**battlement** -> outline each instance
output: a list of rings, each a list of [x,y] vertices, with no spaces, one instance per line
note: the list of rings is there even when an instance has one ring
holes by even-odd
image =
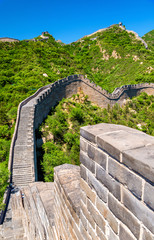
[[[15,129],[10,148],[9,164],[8,166],[11,173],[10,179],[10,183],[22,188],[23,188],[36,181],[37,181],[37,169],[36,142],[35,131],[47,116],[51,108],[55,106],[58,102],[64,98],[70,97],[81,89],[87,96],[88,94],[90,100],[101,107],[107,107],[109,103],[112,107],[116,103],[122,105],[128,97],[136,96],[143,91],[153,95],[154,91],[154,84],[148,84],[126,85],[116,89],[111,95],[105,90],[103,90],[88,79],[85,79],[83,75],[72,75],[41,88],[35,93],[19,104]],[[125,164],[129,170],[132,168],[133,174],[137,172],[138,176],[133,179],[140,179],[139,189],[142,186],[142,194],[139,190],[127,189],[142,203],[143,201],[143,209],[146,204],[149,209],[147,212],[148,216],[147,220],[142,223],[142,217],[137,215],[138,221],[140,221],[139,226],[145,225],[146,232],[152,231],[152,226],[149,219],[153,219],[153,212],[151,212],[153,208],[153,202],[151,199],[150,195],[153,191],[153,163],[151,158],[147,154],[147,162],[143,159],[139,158],[140,154],[144,157],[144,151],[152,152],[151,148],[153,147],[153,138],[143,133],[134,130],[133,134],[138,135],[137,141],[144,143],[138,146],[140,148],[141,152],[135,156],[134,152],[132,152],[132,158],[130,157],[128,162],[126,153],[123,155],[126,162],[122,162],[121,157],[123,153],[123,148],[116,149],[117,142],[121,141],[121,145],[127,145],[131,138],[136,139],[132,134],[132,131],[125,127],[109,127],[108,132],[113,129],[115,142],[109,137],[108,143],[101,140],[97,143],[96,140],[101,136],[95,136],[99,134],[104,134],[104,129],[98,127],[101,125],[94,126],[94,133],[91,127],[86,127],[81,130],[81,177],[82,179],[89,182],[82,184],[86,187],[89,184],[82,200],[89,199],[90,188],[92,188],[92,195],[99,195],[103,191],[110,192],[114,195],[110,198],[116,197],[120,205],[124,204],[122,198],[114,194],[122,194],[113,192],[114,188],[122,189],[116,186],[122,186],[130,183],[123,179],[124,182],[114,184],[115,180],[112,180],[109,186],[105,186],[108,190],[103,187],[109,177],[108,177],[102,181],[103,174],[101,177],[97,177],[96,170],[97,164],[103,167],[102,158],[103,154],[99,154],[100,161],[98,158],[99,163],[94,164],[93,151],[88,149],[93,149],[98,148],[99,152],[102,148],[106,157],[106,153],[108,155],[107,159],[114,158],[109,161],[116,165],[116,161],[120,162],[117,169],[123,169]],[[78,231],[83,234],[84,232],[87,237],[83,239],[90,239],[87,234],[93,234],[90,225],[88,229],[84,225],[83,219],[88,217],[86,215],[82,217],[86,210],[81,211],[81,207],[73,203],[73,192],[72,197],[68,194],[65,199],[68,199],[74,205],[70,207],[72,216],[76,216],[77,222],[74,223],[74,230],[76,225],[82,221],[82,229],[78,226],[74,234],[76,235]],[[94,237],[97,231],[98,229],[97,236],[101,235],[103,230],[98,224],[97,220],[94,218]],[[102,185],[95,186],[95,181],[90,183],[91,180],[87,178],[92,173],[97,179],[96,183],[100,181]],[[11,186],[7,190],[5,199],[6,207],[11,190]],[[73,186],[77,186],[78,191],[80,191],[78,183],[79,183],[79,175],[78,178],[74,181]],[[6,209],[1,213],[0,223],[2,223],[5,215]],[[119,221],[123,222],[119,216],[117,216],[118,229],[122,228]],[[114,173],[109,173],[116,181],[120,182],[120,180],[115,177]],[[57,176],[62,173],[56,170],[57,180],[62,178]],[[60,188],[65,188],[61,181],[61,184],[57,183]],[[128,232],[133,230],[126,224]],[[108,175],[108,165],[106,165],[105,169]],[[92,205],[92,209],[96,209],[96,205]],[[118,237],[114,239],[118,239],[120,232],[116,232]],[[104,171],[100,167],[100,174]],[[90,212],[91,205],[87,205]],[[97,214],[98,210],[97,211],[89,214]],[[131,137],[127,140],[126,136],[131,136]],[[58,194],[56,198],[62,198]],[[58,234],[63,234],[58,232],[60,230],[56,230]],[[109,147],[113,142],[113,147]],[[106,164],[110,164],[108,159]],[[147,194],[146,198],[143,192]],[[88,204],[97,204],[93,202]],[[82,150],[86,153],[82,154]],[[89,175],[85,175],[90,171]],[[102,190],[98,187],[102,186]],[[74,194],[78,193],[74,190]],[[86,151],[89,151],[87,156]],[[128,209],[134,214],[132,210]],[[113,234],[112,230],[110,234]]]
[[[11,182],[18,185],[19,182],[15,180],[18,174],[19,170],[19,165],[16,161],[16,155],[19,159],[19,149],[23,148],[21,152],[21,159],[23,155],[23,150],[25,147],[25,156],[23,160],[29,156],[29,160],[30,174],[28,181],[32,182],[37,180],[36,168],[35,137],[35,131],[47,116],[51,108],[55,106],[58,102],[64,98],[71,97],[72,95],[77,93],[79,89],[82,89],[85,94],[88,95],[90,100],[96,104],[101,107],[107,107],[109,103],[112,107],[115,103],[122,105],[128,97],[136,96],[143,91],[149,94],[153,94],[154,90],[154,83],[148,84],[126,85],[119,88],[115,89],[113,93],[111,94],[97,86],[92,82],[91,83],[89,79],[85,79],[83,75],[72,75],[48,85],[41,88],[34,94],[19,104],[15,129],[11,144],[9,162],[9,169],[13,176],[13,180],[11,174]],[[20,176],[20,184],[26,185],[24,175],[22,184],[22,176]],[[15,170],[15,166],[17,166],[17,171]],[[28,150],[26,147],[23,146],[28,146]],[[12,163],[14,162],[14,168]],[[21,126],[24,125],[24,127]],[[22,169],[22,163],[21,166]]]

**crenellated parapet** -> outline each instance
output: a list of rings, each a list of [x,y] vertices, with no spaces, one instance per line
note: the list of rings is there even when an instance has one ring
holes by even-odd
[[[68,98],[77,93],[81,89],[87,96],[88,94],[90,100],[96,104],[101,107],[107,107],[109,103],[112,107],[116,103],[122,105],[128,97],[137,96],[140,92],[144,91],[150,94],[154,94],[154,83],[149,84],[145,83],[146,84],[126,85],[115,89],[113,93],[109,93],[105,90],[103,90],[88,79],[85,79],[83,75],[72,75],[48,85],[41,88],[34,94],[19,104],[15,129],[10,149],[9,168],[13,176],[13,181],[11,175],[11,182],[17,185],[26,185],[26,180],[24,176],[24,170],[27,177],[27,183],[37,180],[36,168],[35,131],[46,117],[50,111],[52,107],[56,106],[56,104],[64,98]],[[28,168],[26,171],[26,165],[27,164]],[[19,177],[19,181],[17,180]]]
[[[36,168],[35,131],[47,116],[51,109],[53,107],[60,101],[64,98],[70,97],[74,94],[76,94],[81,88],[84,93],[88,95],[90,100],[98,105],[102,107],[107,107],[108,104],[113,105],[116,103],[123,104],[125,99],[129,97],[136,96],[142,91],[148,92],[152,94],[154,91],[154,83],[149,84],[145,83],[146,84],[126,85],[115,89],[113,93],[109,93],[105,90],[103,90],[88,79],[85,79],[83,75],[74,75],[57,81],[41,88],[34,94],[19,104],[15,129],[11,145],[10,152],[9,165],[9,169],[13,176],[11,176],[11,181],[16,185],[25,185],[30,182],[37,180]],[[28,175],[27,182],[26,181],[25,174]]]
[[[30,183],[37,181],[37,167],[36,146],[36,142],[35,131],[40,125],[50,112],[51,108],[56,106],[58,102],[65,98],[71,97],[73,94],[77,94],[78,91],[81,90],[88,96],[90,100],[96,104],[101,107],[107,107],[109,103],[112,107],[115,103],[121,104],[120,105],[124,104],[125,100],[130,97],[136,96],[143,91],[149,94],[154,94],[154,83],[148,84],[126,85],[119,88],[115,89],[113,93],[111,94],[97,86],[92,82],[88,79],[84,78],[84,76],[79,74],[70,76],[43,87],[37,90],[37,92],[20,103],[18,108],[17,117],[15,128],[11,144],[10,151],[9,162],[8,167],[11,173],[10,180],[10,185],[11,184],[21,187],[26,186]],[[7,205],[11,189],[11,185],[7,191],[5,195],[5,202]],[[2,213],[1,222],[3,218]]]

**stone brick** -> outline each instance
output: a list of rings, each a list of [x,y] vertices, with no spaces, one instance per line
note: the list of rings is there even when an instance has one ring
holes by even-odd
[[[83,214],[81,210],[80,212],[80,218],[83,225],[86,231],[87,231],[87,220]]]
[[[127,190],[123,188],[123,202],[126,207],[141,221],[142,221],[145,226],[154,234],[154,212],[151,210],[140,201],[136,198]]]
[[[71,235],[71,239],[73,240],[77,240],[77,238],[74,232],[74,231],[70,225],[69,227],[69,231]]]
[[[95,146],[94,146],[90,144],[88,144],[88,155],[90,159],[94,159],[95,155]]]
[[[88,185],[81,177],[80,184],[80,186],[82,190],[86,193],[87,197],[95,204],[96,194]]]
[[[108,206],[109,208],[115,216],[129,228],[136,238],[139,238],[140,230],[140,225],[138,221],[133,215],[133,214],[128,211],[117,199],[110,194],[109,193],[108,202]]]
[[[152,234],[145,228],[143,228],[143,232],[142,235],[141,240],[154,240],[154,234]]]
[[[144,202],[149,206],[150,206],[151,209],[154,210],[154,186],[153,186],[150,184],[146,182],[145,184],[144,191]]]
[[[84,215],[87,220],[91,225],[93,228],[94,230],[95,228],[95,224],[94,220],[89,212],[88,212],[86,204],[85,206],[81,200],[81,209]]]
[[[150,145],[145,147],[140,147],[139,149],[135,149],[124,151],[122,159],[122,162],[130,168],[137,172],[153,183],[154,183],[154,160],[153,162],[154,156],[154,145]]]
[[[107,215],[108,209],[107,203],[106,205],[97,195],[96,200],[96,207],[100,213],[102,215],[103,215],[104,218],[107,219]]]
[[[90,159],[83,151],[80,151],[80,162],[93,173],[95,173],[95,162]]]
[[[97,195],[105,202],[107,202],[107,196],[108,192],[106,188],[94,177],[94,175],[89,172],[88,175],[88,183],[90,187],[94,189]]]
[[[108,240],[119,240],[119,237],[113,232],[111,228],[109,228],[109,231]],[[123,238],[123,240],[124,240],[124,239]]]
[[[115,179],[114,179],[108,174],[106,172],[103,168],[99,167],[99,165],[97,165],[96,168],[96,177],[106,188],[107,186],[107,188],[116,198],[120,200],[120,186],[119,182],[115,181]]]
[[[106,170],[107,155],[108,154],[106,154],[101,150],[97,148],[95,154],[95,159],[94,157],[95,162],[96,162],[102,167]]]
[[[98,210],[107,221],[112,229],[117,235],[118,232],[118,222],[116,218],[112,213],[105,203],[102,201],[97,197],[96,200],[96,206]]]
[[[85,152],[89,151],[88,150],[88,143],[84,138],[80,137],[80,150],[84,151]]]
[[[90,240],[91,240],[91,238],[88,233],[85,229],[83,225],[81,224],[80,223],[80,228],[81,234],[83,238],[83,239]]]
[[[103,231],[97,226],[96,225],[96,230],[97,236],[98,236],[100,240],[107,240],[107,239]]]
[[[138,136],[132,133],[127,132],[123,130],[118,130],[120,131],[115,131],[100,135],[97,138],[97,142],[98,146],[104,150],[108,153],[115,158],[120,161],[120,153],[126,150],[131,149],[142,147],[145,145],[145,142]]]
[[[85,167],[83,167],[85,166],[81,164],[80,167],[80,172],[81,178],[83,178],[87,183],[87,171]]]
[[[142,181],[141,177],[140,177],[134,173],[129,170],[129,169],[125,167],[121,164],[115,160],[113,158],[109,157],[108,164],[108,171],[110,175],[116,179],[121,183],[127,186],[128,189],[135,195],[139,198],[141,198],[142,192]]]
[[[92,239],[95,240],[99,240],[99,239],[96,235],[93,229],[89,223],[88,226],[88,232]]]
[[[78,240],[85,240],[81,233],[80,229],[79,228],[75,223],[76,222],[72,221],[72,227],[76,235]]]
[[[106,225],[105,221],[100,214],[96,209],[90,200],[88,198],[87,204],[88,210],[91,214],[93,218],[96,223],[101,229],[104,233],[105,231],[105,223]]]
[[[118,233],[118,222],[116,218],[112,213],[110,210],[108,210],[107,215],[107,221],[112,229],[117,235]]]
[[[124,239],[129,240],[136,240],[136,239],[127,227],[122,224],[120,224],[119,239],[122,240],[126,240]]]
[[[81,200],[82,200],[85,205],[86,203],[87,198],[85,192],[81,190]]]
[[[96,141],[96,137],[99,133],[100,134],[101,131],[103,131],[103,127],[105,127],[101,125],[103,124],[96,124],[98,125],[88,126],[87,126],[80,128],[80,135],[84,138],[91,142],[95,143]]]

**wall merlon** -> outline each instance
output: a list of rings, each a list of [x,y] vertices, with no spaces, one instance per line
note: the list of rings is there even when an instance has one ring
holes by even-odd
[[[55,222],[61,229],[56,229],[59,238],[81,240],[85,236],[91,240],[98,239],[104,240],[116,239],[121,240],[123,236],[128,236],[128,239],[149,240],[152,235],[153,238],[154,220],[154,161],[154,138],[134,129],[119,125],[101,123],[93,126],[82,127],[80,132],[81,134],[80,152],[81,166],[79,172],[79,167],[66,164],[55,168],[55,207],[60,212],[55,214]],[[63,98],[70,97],[78,92],[79,87],[93,102],[102,107],[106,107],[109,103],[112,107],[116,102],[121,105],[129,97],[136,96],[142,91],[149,91],[152,95],[154,91],[154,84],[148,84],[126,85],[117,89],[111,94],[97,86],[80,74],[78,75],[73,75],[41,88],[34,94],[19,104],[16,124],[10,150],[9,167],[12,173],[9,181],[19,186],[24,186],[37,180],[36,157],[36,146],[35,131],[47,116],[51,108],[55,106]],[[26,170],[26,175],[22,174]],[[27,174],[27,180],[24,179]]]

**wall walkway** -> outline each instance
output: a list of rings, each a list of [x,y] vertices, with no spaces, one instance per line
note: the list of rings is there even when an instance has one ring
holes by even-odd
[[[58,102],[64,98],[70,97],[77,92],[82,89],[84,93],[88,95],[90,100],[102,107],[107,107],[108,104],[113,105],[116,103],[123,104],[128,97],[136,96],[143,91],[153,95],[154,91],[154,84],[149,84],[127,85],[116,89],[111,95],[104,90],[103,90],[98,86],[86,79],[81,75],[73,75],[46,86],[39,89],[36,93],[20,103],[18,110],[17,119],[14,133],[11,145],[9,161],[9,169],[11,173],[10,182],[16,186],[21,187],[27,186],[31,183],[37,181],[36,152],[36,146],[35,131],[47,116],[51,108],[55,106]],[[0,223],[4,222],[3,221],[4,215],[5,210],[1,215]],[[7,197],[9,196],[11,189],[12,188],[8,188]],[[6,202],[10,199],[6,198]]]
[[[40,89],[32,96],[22,102],[19,106],[16,126],[10,152],[9,167],[12,173],[12,181],[14,185],[20,186],[24,186],[32,182],[37,181],[36,155],[35,136],[35,131],[47,116],[51,108],[55,106],[58,102],[64,98],[70,97],[74,94],[76,94],[81,88],[85,94],[88,95],[90,100],[96,104],[101,107],[107,107],[108,103],[112,106],[116,103],[122,105],[128,97],[132,97],[137,95],[142,91],[146,92],[150,94],[154,93],[154,84],[148,84],[126,85],[119,88],[115,89],[113,93],[109,94],[106,90],[103,90],[98,86],[86,79],[81,75],[75,75],[58,81],[50,85],[44,87]]]

